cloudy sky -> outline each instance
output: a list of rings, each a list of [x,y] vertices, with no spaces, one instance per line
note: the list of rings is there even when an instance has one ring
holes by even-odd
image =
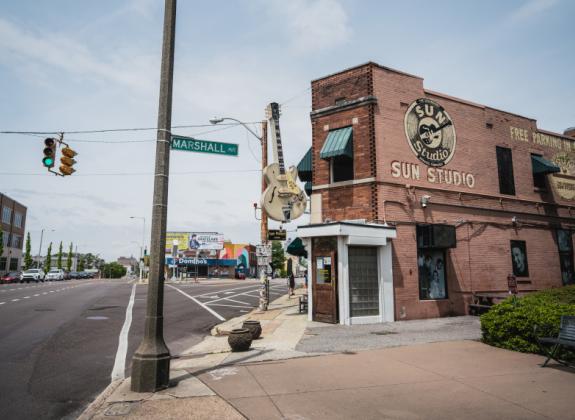
[[[575,28],[573,24],[575,2],[566,0],[453,1],[269,0],[178,1],[173,116],[173,125],[205,125],[213,115],[234,117],[246,122],[259,122],[269,101],[284,103],[280,122],[287,164],[296,164],[310,145],[310,80],[371,60],[423,77],[427,88],[538,119],[538,127],[559,132],[575,124]],[[99,129],[155,127],[157,117],[159,72],[163,15],[163,0],[50,0],[0,1],[0,131],[73,131]],[[92,134],[66,134],[65,138],[78,153],[77,173],[66,179],[47,174],[41,165],[43,137],[0,134],[0,190],[28,207],[27,228],[31,233],[36,253],[41,228],[52,229],[47,240],[78,243],[79,251],[98,253],[110,260],[128,254],[138,255],[142,236],[142,222],[129,216],[146,217],[149,243],[154,155],[154,130]],[[168,223],[169,230],[219,231],[234,242],[258,242],[259,222],[254,218],[253,203],[259,200],[259,144],[243,127],[234,126],[173,129],[180,134],[241,144],[239,158],[172,152]],[[306,221],[304,216],[287,229]]]

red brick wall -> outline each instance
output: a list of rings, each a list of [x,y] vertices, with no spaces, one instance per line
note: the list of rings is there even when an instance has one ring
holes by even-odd
[[[569,227],[573,221],[572,202],[562,199],[552,191],[544,194],[533,187],[531,152],[551,159],[559,150],[531,142],[531,133],[538,130],[534,120],[424,90],[423,79],[370,63],[311,83],[313,110],[334,105],[337,98],[355,99],[372,93],[377,99],[377,105],[365,105],[333,114],[312,118],[314,163],[313,185],[329,184],[329,164],[318,156],[327,135],[324,124],[331,129],[349,125],[355,116],[359,122],[354,127],[355,179],[375,177],[377,182],[342,187],[321,189],[323,219],[339,220],[363,218],[397,224],[398,237],[393,242],[393,262],[396,319],[413,319],[465,313],[473,291],[507,291],[507,275],[512,272],[510,240],[526,240],[529,269],[529,278],[520,278],[519,290],[534,290],[562,285],[554,228]],[[425,96],[443,106],[453,121],[457,136],[456,153],[444,169],[473,174],[475,184],[473,188],[428,182],[426,175],[428,167],[415,156],[407,141],[404,128],[404,117],[408,107],[414,100]],[[457,226],[457,247],[448,251],[446,264],[448,300],[420,301],[419,296],[415,227],[416,223],[446,223]],[[512,148],[516,196],[500,195],[497,168],[496,145]],[[391,166],[393,160],[418,165],[421,179],[406,179],[392,177]],[[528,131],[528,142],[511,138],[510,126]],[[424,210],[419,202],[424,194],[431,197],[430,205]],[[370,74],[374,79],[370,82],[365,80]],[[512,217],[517,217],[517,224],[512,223]]]

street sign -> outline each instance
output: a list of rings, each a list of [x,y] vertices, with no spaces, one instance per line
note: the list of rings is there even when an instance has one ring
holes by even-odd
[[[206,140],[201,140],[189,137],[179,136],[172,136],[171,145],[171,150],[195,152],[214,154],[232,156],[238,156],[239,146],[238,144],[227,143],[210,141]]]
[[[263,266],[267,265],[271,263],[271,256],[261,256],[257,257],[257,265],[259,266]]]
[[[284,230],[276,230],[270,229],[268,232],[268,240],[286,240],[286,231]]]
[[[271,244],[263,244],[261,245],[256,245],[256,256],[259,257],[264,257],[271,256]]]

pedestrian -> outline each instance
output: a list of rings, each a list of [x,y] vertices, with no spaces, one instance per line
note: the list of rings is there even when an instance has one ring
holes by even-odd
[[[295,282],[295,278],[293,272],[289,274],[289,296],[294,296]]]

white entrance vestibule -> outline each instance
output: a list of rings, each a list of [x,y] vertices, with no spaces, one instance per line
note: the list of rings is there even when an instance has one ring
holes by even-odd
[[[297,230],[298,236],[303,242],[309,257],[308,270],[309,285],[308,290],[308,320],[326,321],[346,325],[394,322],[394,299],[391,239],[397,238],[395,227],[361,221],[343,221],[299,226]],[[332,297],[328,294],[331,289]]]

